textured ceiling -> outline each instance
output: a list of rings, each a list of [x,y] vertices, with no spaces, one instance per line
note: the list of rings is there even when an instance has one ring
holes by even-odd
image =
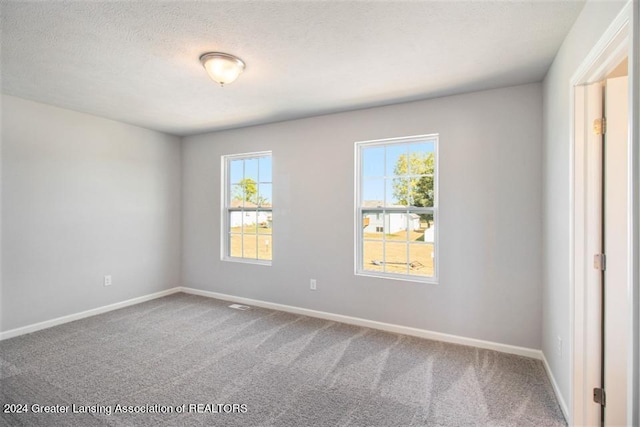
[[[540,81],[584,3],[580,1],[276,1],[129,1],[64,1],[34,2],[1,0],[1,57],[2,93],[9,94],[179,135],[184,135],[484,89]],[[244,59],[248,67],[236,82],[222,89],[209,79],[197,58],[206,51],[224,51]]]

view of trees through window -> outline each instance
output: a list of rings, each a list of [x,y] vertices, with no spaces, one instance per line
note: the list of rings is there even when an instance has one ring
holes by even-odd
[[[228,175],[226,193],[227,226],[228,231],[227,248],[227,257],[261,260],[272,261],[273,230],[272,211],[272,163],[270,153],[261,155],[234,156],[226,161]]]
[[[436,194],[436,151],[437,137],[431,136],[423,139],[414,138],[386,143],[361,143],[359,148],[360,172],[359,182],[360,192],[358,209],[362,228],[359,246],[361,264],[358,269],[363,272],[378,272],[405,275],[417,278],[435,278]]]

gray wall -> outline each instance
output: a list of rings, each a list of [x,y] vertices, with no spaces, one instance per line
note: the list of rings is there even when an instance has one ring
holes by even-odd
[[[557,336],[563,339],[565,349],[569,349],[570,337],[570,243],[570,132],[572,121],[570,114],[570,80],[591,49],[624,6],[624,2],[596,2],[590,1],[586,5],[560,49],[543,83],[544,103],[544,157],[543,161],[544,193],[543,261],[545,274],[543,280],[543,339],[542,348],[565,401],[571,409],[570,392],[571,373],[569,352],[564,350],[562,359],[557,349]]]
[[[481,92],[195,136],[183,138],[183,286],[228,294],[537,349],[541,346],[541,221],[542,89],[540,83]],[[440,284],[433,285],[354,276],[354,141],[406,136],[428,133],[440,133]],[[273,149],[274,179],[274,258],[272,267],[220,261],[220,155]],[[318,292],[309,291],[309,278],[318,279]]]
[[[179,138],[116,122],[3,95],[2,100],[2,291],[0,330],[7,330],[148,294],[179,285],[181,242],[181,155]],[[104,274],[113,275],[113,286],[103,287]]]

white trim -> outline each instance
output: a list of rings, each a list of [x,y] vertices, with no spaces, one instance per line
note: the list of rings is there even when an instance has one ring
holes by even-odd
[[[56,318],[26,326],[5,331],[0,333],[0,341],[27,334],[59,325],[88,317],[100,314],[141,303],[180,292],[180,287],[175,287],[170,289],[134,298],[120,302],[84,311],[77,313]]]
[[[632,425],[640,425],[640,318],[640,206],[639,202],[640,184],[640,83],[640,2],[634,1],[631,16],[631,47],[629,57],[629,65],[630,97],[629,112],[630,122],[629,135],[631,183],[630,188],[631,227],[630,252],[631,257],[630,266],[632,309],[633,322],[632,326],[633,336],[631,337],[632,347],[629,372],[631,372],[632,379],[630,383],[629,394],[631,403],[629,415],[629,419]]]
[[[403,281],[415,283],[428,284],[436,285],[440,283],[437,278],[431,277],[412,276],[410,275],[399,273],[393,273],[379,272],[368,270],[364,270],[362,271],[358,271],[354,274],[358,276],[375,278],[377,279]]]
[[[571,87],[581,84],[594,83],[603,79],[610,70],[606,68],[607,64],[622,60],[629,51],[621,51],[621,45],[628,45],[630,29],[629,27],[632,10],[632,0],[630,0],[623,8],[619,14],[614,19],[598,41],[592,48],[589,53],[574,73],[570,81]]]
[[[181,286],[180,291],[184,293],[249,305],[297,314],[354,325],[422,338],[492,350],[542,360],[542,354],[540,350],[459,336],[410,327],[376,321],[309,309],[247,298]]]
[[[223,261],[234,263],[248,264],[253,265],[272,266],[272,261],[270,260],[255,259],[251,258],[231,257],[223,257],[222,260]]]
[[[569,411],[560,389],[555,378],[546,358],[543,351],[541,354],[541,358],[548,377],[549,377],[551,383],[557,399],[566,421],[570,419],[569,415]]]
[[[587,337],[587,331],[583,326],[585,313],[583,293],[578,289],[576,279],[583,276],[577,269],[586,268],[585,262],[577,260],[578,252],[584,250],[584,246],[576,248],[577,242],[585,240],[577,233],[585,230],[575,230],[577,215],[585,215],[586,206],[576,206],[576,179],[587,179],[576,175],[576,161],[575,155],[577,131],[574,127],[576,110],[575,99],[575,89],[579,85],[603,79],[610,70],[606,66],[617,65],[616,61],[626,52],[620,47],[626,45],[630,60],[632,56],[632,48],[630,38],[633,7],[633,0],[629,0],[577,68],[570,79],[569,116],[570,124],[569,165],[570,215],[569,220],[570,294],[569,298],[570,330],[569,368],[570,366],[569,400],[572,404],[571,417],[566,417],[569,423],[583,424],[585,404],[590,398],[590,391],[584,390],[585,376],[585,354],[583,350]],[[632,99],[633,83],[629,88]],[[631,108],[629,115],[634,114]],[[583,390],[577,390],[581,385]]]
[[[226,218],[227,214],[226,208],[227,204],[226,198],[227,194],[226,188],[229,180],[228,176],[229,172],[227,170],[227,157],[223,155],[221,158],[220,168],[221,178],[220,201],[219,207],[220,211],[220,259],[224,261],[227,250],[227,239],[225,235],[227,228],[228,219]]]
[[[398,137],[388,138],[373,140],[368,140],[358,141],[354,144],[358,145],[362,144],[371,145],[384,145],[396,143],[405,143],[422,142],[426,139],[431,139],[440,137],[438,133],[434,133],[430,134],[423,134],[404,137]]]

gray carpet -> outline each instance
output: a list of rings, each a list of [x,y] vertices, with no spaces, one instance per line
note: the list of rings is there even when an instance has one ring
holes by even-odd
[[[27,404],[28,413],[0,413],[0,425],[21,426],[306,426],[560,426],[566,424],[540,361],[493,351],[426,340],[259,308],[241,312],[228,308],[228,302],[184,294],[174,295],[0,342],[0,403]],[[52,405],[81,413],[34,413],[34,405]]]

